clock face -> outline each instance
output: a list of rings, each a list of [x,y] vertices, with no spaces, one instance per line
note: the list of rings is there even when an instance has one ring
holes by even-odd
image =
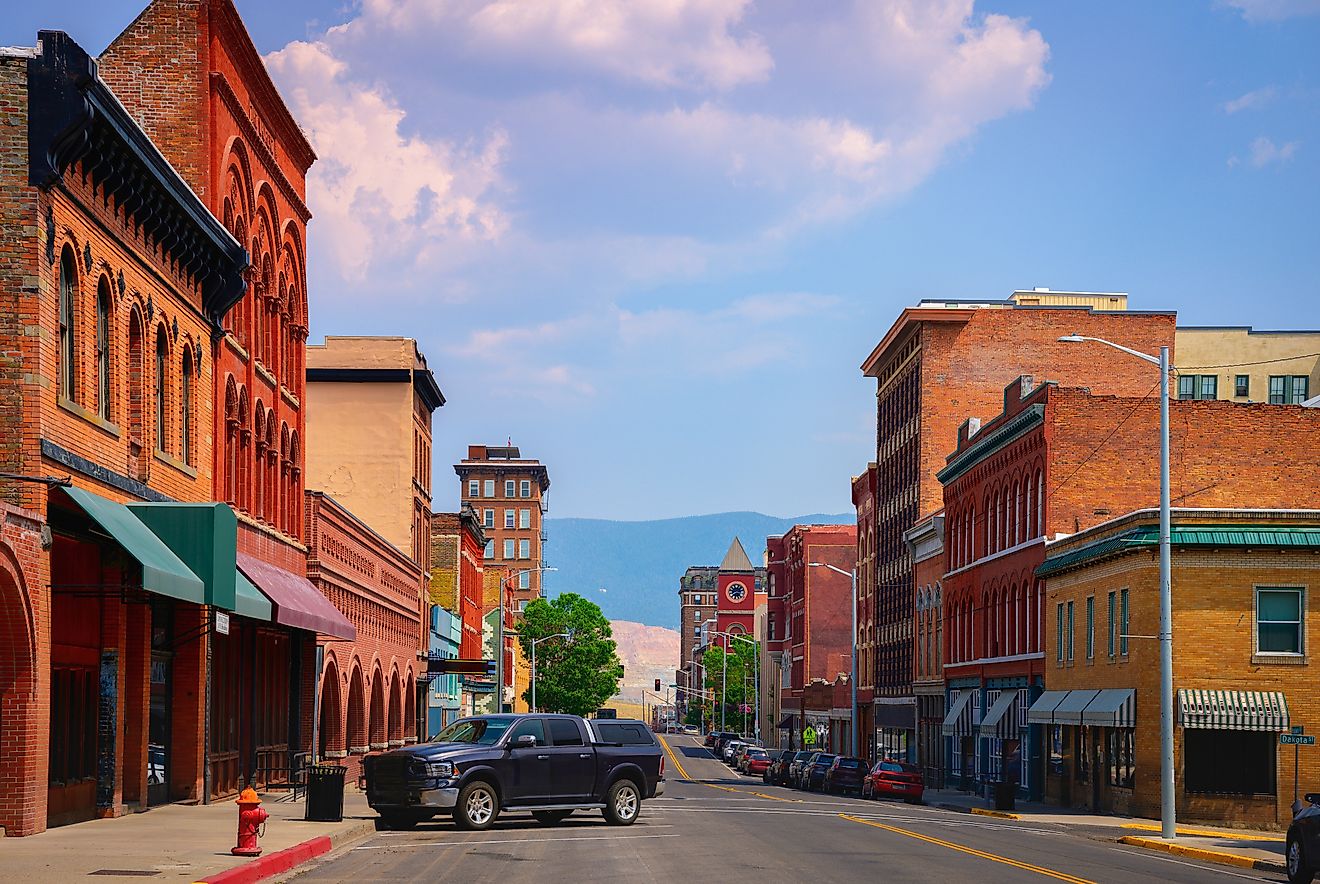
[[[746,589],[744,585],[740,583],[735,582],[728,585],[726,589],[726,594],[730,601],[739,602],[745,598],[746,594]]]

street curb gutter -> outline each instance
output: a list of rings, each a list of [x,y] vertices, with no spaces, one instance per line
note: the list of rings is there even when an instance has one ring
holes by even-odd
[[[1201,860],[1248,869],[1286,874],[1287,870],[1285,863],[1268,860],[1260,860],[1235,854],[1167,842],[1162,840],[1137,836],[1124,836],[1118,839],[1123,844],[1155,850]]]
[[[972,807],[970,813],[978,815],[1008,820],[1020,820],[1021,818],[1018,814],[1001,811]]]
[[[359,822],[329,836],[319,836],[221,872],[200,879],[194,884],[255,884],[287,871],[346,844],[368,837],[375,829],[374,822],[368,820]]]

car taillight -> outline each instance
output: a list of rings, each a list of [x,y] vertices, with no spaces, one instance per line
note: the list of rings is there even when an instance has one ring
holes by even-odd
[[[663,754],[660,757],[659,777],[663,779],[665,772],[665,758]]]

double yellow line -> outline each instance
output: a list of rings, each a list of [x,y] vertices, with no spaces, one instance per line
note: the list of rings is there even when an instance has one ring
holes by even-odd
[[[691,778],[684,768],[665,738],[661,735],[657,735],[671,762],[681,777],[686,780],[691,780]]]

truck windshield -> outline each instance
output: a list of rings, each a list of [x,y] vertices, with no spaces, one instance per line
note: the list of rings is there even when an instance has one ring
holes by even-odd
[[[496,743],[512,723],[513,718],[494,717],[465,719],[456,722],[442,730],[433,738],[432,742],[447,743],[464,743],[482,745],[492,745]]]

